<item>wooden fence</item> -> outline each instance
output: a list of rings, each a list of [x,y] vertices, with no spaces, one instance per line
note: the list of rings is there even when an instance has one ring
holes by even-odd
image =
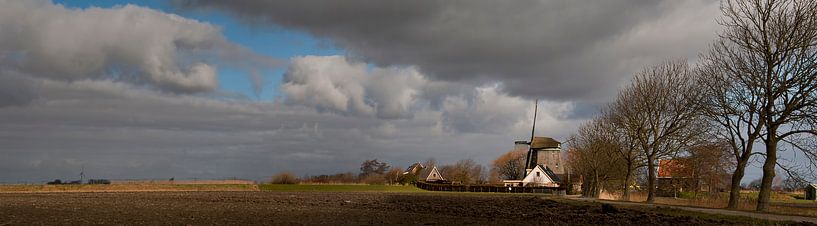
[[[560,187],[507,187],[499,185],[462,185],[440,184],[421,182],[416,182],[416,186],[421,189],[432,191],[466,192],[482,192],[505,193],[536,193],[560,195],[565,195],[565,189]]]

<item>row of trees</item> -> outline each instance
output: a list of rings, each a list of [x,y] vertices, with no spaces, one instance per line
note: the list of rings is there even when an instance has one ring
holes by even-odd
[[[682,155],[696,156],[707,155],[724,156],[719,150],[726,151],[728,158],[718,159],[715,171],[730,170],[732,175],[728,208],[736,208],[745,168],[753,156],[764,157],[764,161],[757,210],[761,211],[767,209],[776,166],[784,169],[793,178],[798,178],[791,167],[779,158],[780,147],[799,151],[814,165],[817,156],[814,139],[817,134],[817,18],[817,2],[810,0],[757,0],[739,1],[727,0],[722,3],[723,18],[719,20],[724,29],[709,50],[701,55],[701,62],[693,68],[684,60],[672,60],[648,67],[636,74],[629,85],[621,90],[615,101],[605,108],[598,117],[584,125],[568,142],[571,149],[568,157],[575,172],[585,176],[585,183],[589,182],[587,195],[597,196],[598,190],[606,181],[619,180],[626,200],[635,170],[646,167],[647,177],[648,202],[654,202],[657,160]],[[756,144],[763,144],[762,150],[755,150]]]
[[[303,178],[299,178],[290,172],[282,172],[272,177],[271,182],[277,184],[315,183],[320,184],[345,183],[386,184],[409,184],[417,181],[416,175],[404,175],[401,167],[393,167],[386,162],[382,162],[376,159],[365,160],[361,165],[359,174],[347,173],[341,173],[330,175],[304,176]],[[445,179],[450,181],[463,184],[483,184],[488,182],[488,171],[481,165],[470,159],[460,160],[453,164],[437,166],[436,160],[430,159],[422,164],[429,168],[436,166]]]

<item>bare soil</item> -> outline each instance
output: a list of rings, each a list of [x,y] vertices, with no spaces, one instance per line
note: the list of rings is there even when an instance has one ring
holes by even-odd
[[[362,225],[427,224],[454,225],[471,224],[522,225],[715,225],[746,224],[714,219],[705,219],[686,216],[672,216],[633,209],[609,207],[602,208],[600,204],[571,204],[572,201],[546,199],[539,196],[499,195],[466,195],[446,193],[306,192],[130,192],[108,193],[10,193],[0,194],[0,225],[92,225],[96,224],[113,225],[119,224],[138,225],[259,225],[302,225]]]

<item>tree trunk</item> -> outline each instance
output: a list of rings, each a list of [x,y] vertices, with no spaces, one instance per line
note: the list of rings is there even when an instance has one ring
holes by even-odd
[[[748,163],[749,158],[747,157],[750,155],[746,155],[746,156],[738,161],[736,168],[731,178],[730,191],[730,195],[728,204],[727,209],[737,209],[740,196],[740,183],[745,174],[745,168]]]
[[[594,175],[593,189],[594,198],[597,199],[600,197],[601,188],[600,187],[599,177],[597,171]]]
[[[765,211],[767,208],[770,200],[771,190],[772,183],[775,176],[776,157],[777,145],[776,131],[770,128],[768,132],[768,137],[766,145],[766,159],[762,168],[763,173],[756,211]]]
[[[654,203],[655,193],[655,188],[656,176],[654,158],[653,156],[648,156],[648,160],[647,164],[648,168],[648,196],[646,202],[649,203]]]
[[[623,191],[622,200],[625,201],[630,201],[629,184],[631,178],[632,170],[631,164],[627,166],[627,169],[624,182],[623,185]]]

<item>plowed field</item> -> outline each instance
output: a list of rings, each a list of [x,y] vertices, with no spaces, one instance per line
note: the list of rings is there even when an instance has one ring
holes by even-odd
[[[296,224],[327,225],[347,224],[356,225],[432,224],[449,225],[475,224],[518,225],[742,225],[748,223],[727,219],[675,216],[625,208],[603,208],[598,204],[587,204],[528,195],[496,195],[439,193],[320,192],[254,192],[234,191],[230,192],[146,192],[68,193],[32,193],[0,194],[0,225],[20,225],[55,224],[86,225],[90,224],[195,225],[227,224],[234,225],[256,225],[261,224],[284,225]]]

